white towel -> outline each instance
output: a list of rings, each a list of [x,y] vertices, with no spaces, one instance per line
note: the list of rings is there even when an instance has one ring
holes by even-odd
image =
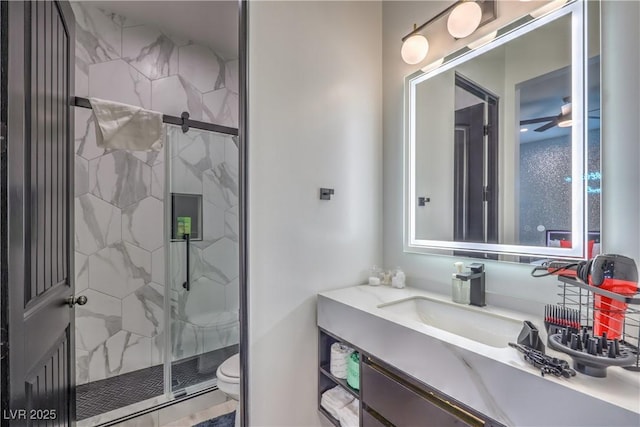
[[[359,399],[354,399],[353,401],[338,411],[338,418],[340,422],[341,427],[359,427]]]
[[[334,418],[338,419],[339,416],[338,411],[343,408],[354,400],[354,397],[341,387],[337,386],[333,388],[326,391],[322,394],[321,401],[321,406],[329,412]]]
[[[91,98],[90,101],[96,121],[96,134],[98,147],[109,149],[118,149],[134,151],[158,151],[162,148],[164,135],[162,117],[162,113],[146,110],[139,107],[95,98]]]

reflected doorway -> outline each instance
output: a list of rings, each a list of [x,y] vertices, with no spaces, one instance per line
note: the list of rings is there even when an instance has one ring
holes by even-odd
[[[484,243],[498,243],[498,112],[499,98],[494,94],[456,72],[455,82],[454,179],[454,241]],[[456,251],[455,255],[485,258],[488,255]]]

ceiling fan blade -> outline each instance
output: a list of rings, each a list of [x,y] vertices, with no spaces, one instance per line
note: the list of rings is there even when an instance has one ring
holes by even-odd
[[[600,116],[588,116],[589,119],[600,119]]]
[[[532,119],[521,120],[519,125],[522,125],[538,123],[546,122],[555,120],[558,116],[551,116],[547,117],[543,117]]]
[[[557,125],[558,122],[556,117],[554,120],[534,130],[536,132],[543,132]]]

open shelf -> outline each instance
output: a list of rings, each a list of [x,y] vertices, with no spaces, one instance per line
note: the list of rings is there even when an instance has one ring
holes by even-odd
[[[340,386],[351,394],[358,399],[360,398],[359,391],[354,389],[349,385],[345,379],[341,379],[336,377],[330,373],[328,365],[324,365],[319,368],[320,369],[320,373],[331,380],[335,383]]]
[[[340,427],[340,423],[339,420],[336,419],[323,408],[324,407],[319,407],[319,411],[333,424],[337,427]]]

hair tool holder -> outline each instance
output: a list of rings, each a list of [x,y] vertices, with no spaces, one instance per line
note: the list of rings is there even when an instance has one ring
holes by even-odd
[[[561,312],[570,312],[572,321],[567,324],[552,322],[548,325],[548,343],[549,347],[572,356],[575,370],[584,374],[597,377],[605,377],[607,366],[621,366],[629,370],[640,371],[640,294],[628,295],[613,292],[586,283],[578,278],[559,276],[561,303],[555,308]]]

